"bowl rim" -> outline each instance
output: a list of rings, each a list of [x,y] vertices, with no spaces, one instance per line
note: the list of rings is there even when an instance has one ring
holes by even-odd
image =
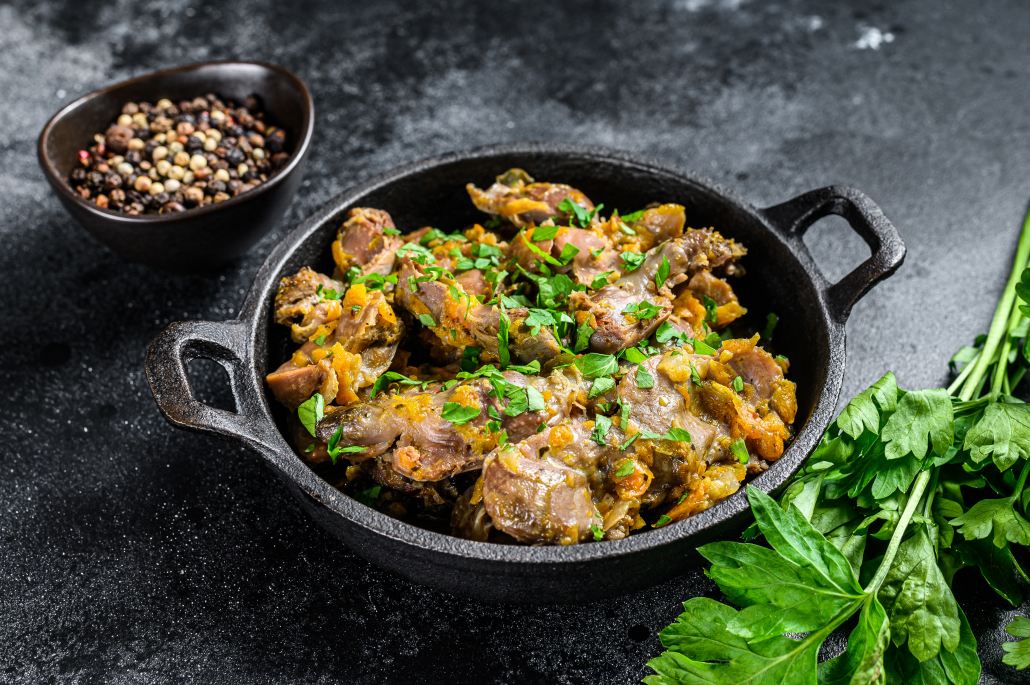
[[[766,213],[733,191],[705,177],[642,154],[611,149],[602,146],[543,142],[517,142],[484,146],[441,154],[396,166],[357,183],[332,198],[290,232],[274,247],[258,270],[235,320],[246,329],[248,380],[257,391],[264,414],[275,430],[275,444],[252,446],[297,487],[346,523],[436,556],[438,563],[451,564],[469,561],[501,565],[510,569],[546,564],[568,566],[624,557],[656,548],[679,546],[741,516],[749,507],[746,485],[754,485],[769,494],[784,486],[814,450],[831,419],[842,385],[845,362],[845,325],[830,315],[826,298],[828,283],[801,241],[793,241],[775,226]],[[817,310],[825,326],[829,353],[825,381],[806,424],[794,437],[784,454],[766,471],[746,483],[737,492],[704,511],[671,525],[618,539],[589,544],[533,546],[496,544],[453,537],[392,518],[340,492],[302,461],[273,417],[261,369],[264,359],[258,355],[257,341],[266,340],[271,321],[262,316],[263,306],[287,262],[300,246],[330,219],[371,193],[402,179],[451,164],[516,154],[548,154],[591,159],[596,162],[612,162],[656,175],[672,176],[743,211],[773,236],[800,263],[820,301]]]
[[[104,87],[82,96],[63,107],[48,120],[37,139],[37,154],[40,165],[51,186],[67,201],[104,220],[124,225],[154,224],[159,225],[208,216],[231,209],[249,200],[254,199],[272,190],[294,171],[304,158],[313,136],[314,122],[314,102],[309,90],[301,79],[285,68],[264,62],[241,60],[221,60],[189,64],[150,73]],[[255,66],[269,71],[292,84],[302,94],[301,103],[305,115],[298,142],[287,165],[258,187],[222,202],[180,212],[143,214],[133,215],[99,207],[78,196],[57,169],[46,150],[48,140],[55,126],[70,113],[94,99],[104,94],[174,73],[194,71],[205,68],[234,66],[237,65]]]

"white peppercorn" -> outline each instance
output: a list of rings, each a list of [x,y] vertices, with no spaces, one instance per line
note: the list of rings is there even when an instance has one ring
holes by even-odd
[[[221,141],[222,136],[221,132],[217,129],[210,129],[206,132],[207,137],[213,137],[217,141]]]
[[[218,141],[212,138],[207,138],[203,144],[203,149],[208,152],[213,152],[218,146]]]
[[[118,118],[116,123],[121,126],[130,126],[134,123],[132,115],[126,114],[121,114]]]
[[[169,149],[162,145],[154,149],[151,155],[155,162],[165,159],[169,154]]]
[[[246,163],[241,163],[237,168],[237,172],[241,177],[248,172],[249,168]]]
[[[117,165],[116,170],[120,175],[125,176],[130,175],[133,171],[133,165],[123,161]]]
[[[193,183],[195,179],[195,175],[191,170],[186,170],[183,177],[180,181],[185,185],[189,185]]]
[[[255,148],[251,154],[254,160],[261,160],[265,158],[265,153],[263,149],[259,148]]]
[[[202,155],[198,154],[194,154],[190,159],[189,164],[190,169],[195,171],[202,168],[206,167],[208,163],[207,159]]]
[[[167,176],[170,170],[173,165],[165,159],[161,159],[155,164],[155,168],[161,176]]]
[[[220,169],[215,172],[214,177],[215,179],[224,183],[229,181],[230,179],[229,175],[227,171],[223,169]]]
[[[167,174],[168,178],[178,181],[182,181],[186,173],[184,168],[177,164],[171,166]]]
[[[185,150],[184,145],[176,140],[168,144],[168,148],[170,153],[176,155]]]
[[[166,109],[172,106],[172,102],[165,98],[161,98],[155,105],[155,107],[160,110]]]
[[[177,192],[180,189],[181,185],[179,181],[173,178],[171,178],[164,183],[164,188],[166,192],[173,193]]]
[[[148,191],[151,186],[151,180],[149,177],[140,175],[136,180],[133,186],[135,190],[140,192],[144,192]]]
[[[159,182],[156,182],[151,184],[147,192],[151,195],[157,195],[157,194],[165,191],[165,188],[163,184]]]

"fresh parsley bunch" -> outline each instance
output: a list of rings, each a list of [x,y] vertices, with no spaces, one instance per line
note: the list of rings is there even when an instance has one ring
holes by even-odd
[[[952,357],[952,369],[964,365],[949,389],[907,391],[899,389],[891,372],[851,401],[824,434],[820,445],[777,502],[753,486],[747,493],[756,520],[744,538],[764,537],[769,546],[731,542],[710,543],[698,551],[713,564],[708,574],[738,610],[705,597],[688,600],[678,621],[662,631],[663,654],[648,663],[656,673],[644,679],[651,685],[672,685],[732,683],[811,685],[882,683],[927,683],[976,685],[981,668],[972,631],[950,587],[956,572],[967,566],[978,568],[991,587],[1014,606],[1023,600],[1017,576],[1030,580],[1013,555],[1014,548],[1030,546],[1030,406],[1011,394],[1030,367],[1029,314],[1030,292],[1030,219],[1028,215],[1009,280],[987,334]],[[857,614],[844,654],[818,665],[818,649],[827,636]],[[1021,668],[1030,667],[1030,640],[1005,643],[1005,663]],[[1007,630],[1016,637],[1030,637],[1030,621],[1018,617]]]

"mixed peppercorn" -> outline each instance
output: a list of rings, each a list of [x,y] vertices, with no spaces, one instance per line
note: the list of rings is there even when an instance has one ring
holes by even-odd
[[[290,155],[286,150],[286,131],[266,123],[257,97],[248,97],[242,107],[223,101],[213,93],[176,104],[164,98],[155,104],[130,102],[124,105],[121,114],[105,133],[94,135],[94,145],[79,151],[78,163],[68,177],[69,184],[80,197],[101,207],[131,214],[177,212],[223,201],[257,187],[288,162]]]

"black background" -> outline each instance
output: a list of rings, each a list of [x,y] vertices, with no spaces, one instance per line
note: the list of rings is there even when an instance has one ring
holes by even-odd
[[[878,202],[909,245],[907,264],[857,305],[848,325],[848,366],[842,401],[892,369],[904,388],[937,387],[946,381],[949,355],[987,327],[1006,277],[1030,193],[1030,62],[1026,43],[1030,6],[1019,2],[783,2],[688,0],[673,2],[308,3],[80,2],[0,4],[0,501],[0,682],[132,682],[625,683],[639,680],[660,648],[657,634],[689,596],[715,592],[698,568],[649,591],[572,607],[485,606],[404,583],[364,563],[311,523],[256,456],[212,439],[175,430],[160,418],[143,375],[144,352],[152,337],[172,320],[232,318],[261,260],[291,227],[340,190],[372,174],[431,154],[493,142],[556,139],[643,152],[708,176],[763,207],[830,183],[857,186]],[[174,278],[120,260],[75,225],[50,193],[35,160],[35,139],[47,118],[66,102],[109,83],[175,65],[220,58],[258,59],[283,65],[305,79],[315,98],[317,124],[305,182],[283,222],[245,257],[214,275]],[[986,683],[1017,682],[1020,674],[1000,663],[1002,627],[1014,614],[970,571],[961,572],[955,586],[980,641]],[[864,259],[869,250],[841,221],[827,219],[805,238],[820,264],[833,280]],[[232,405],[222,372],[196,363],[194,381],[201,396],[221,406]]]

